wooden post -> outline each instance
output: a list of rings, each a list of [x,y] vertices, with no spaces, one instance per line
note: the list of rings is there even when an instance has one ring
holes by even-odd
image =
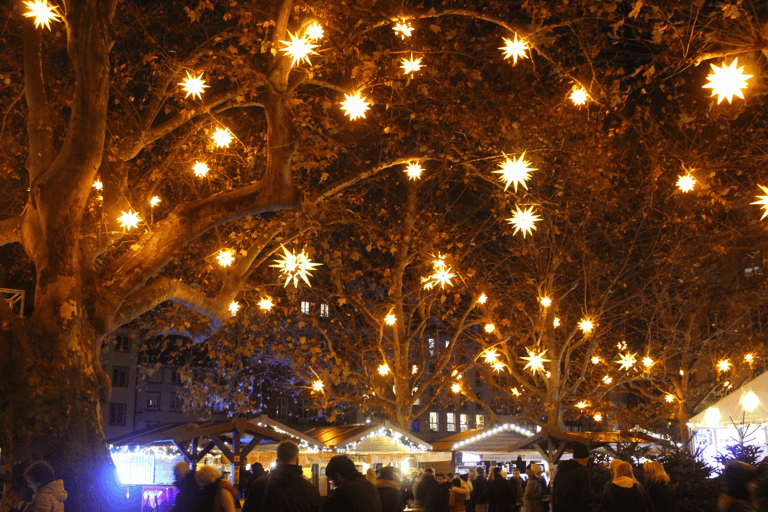
[[[233,455],[232,468],[232,484],[237,488],[239,487],[240,475],[240,460],[241,456],[240,451],[240,432],[237,428],[233,432],[233,444],[232,451]]]

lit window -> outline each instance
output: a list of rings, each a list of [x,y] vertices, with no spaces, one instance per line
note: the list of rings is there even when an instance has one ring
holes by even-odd
[[[438,432],[439,430],[439,424],[438,413],[436,412],[430,412],[429,415],[429,420],[430,430],[434,432]]]
[[[433,338],[429,338],[428,341],[429,352],[430,356],[434,356],[435,341]]]
[[[301,301],[301,313],[305,314],[309,314],[310,310],[310,303],[307,301]]]
[[[412,422],[411,430],[414,431],[418,432],[419,430],[419,422],[420,421],[416,420]]]
[[[476,428],[484,428],[484,415],[476,415]]]
[[[160,410],[160,406],[161,394],[158,392],[147,392],[146,406],[146,410],[151,411],[155,411]]]
[[[446,413],[446,415],[447,431],[452,432],[456,432],[455,413]]]
[[[464,432],[464,431],[468,430],[468,415],[466,414],[460,414],[459,418],[460,422],[459,426],[460,428],[460,432]]]
[[[125,404],[114,403],[110,404],[109,419],[109,425],[114,426],[125,426],[126,422],[126,415],[127,405]]]
[[[320,316],[326,319],[329,315],[329,305],[324,303],[320,305]]]

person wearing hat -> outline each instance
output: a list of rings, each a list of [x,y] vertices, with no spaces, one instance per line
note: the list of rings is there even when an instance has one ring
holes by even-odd
[[[593,508],[593,495],[590,481],[586,466],[590,457],[589,449],[584,444],[575,443],[573,450],[573,459],[559,462],[553,485],[553,512],[591,512]]]
[[[193,512],[195,507],[200,500],[201,494],[201,490],[195,480],[195,471],[190,469],[190,464],[184,460],[176,464],[173,470],[175,478],[174,485],[178,488],[179,492],[176,496],[174,504],[171,510],[173,512]]]
[[[544,494],[543,490],[544,487],[541,479],[542,467],[537,464],[533,464],[525,471],[528,476],[528,481],[525,490],[523,504],[524,502],[524,512],[544,512],[544,505],[542,499]]]
[[[717,505],[719,512],[756,512],[758,509],[754,497],[756,468],[746,463],[740,461],[732,460],[726,462],[722,476],[725,489],[725,492],[719,496]]]

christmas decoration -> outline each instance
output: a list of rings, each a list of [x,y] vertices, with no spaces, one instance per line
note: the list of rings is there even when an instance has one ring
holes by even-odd
[[[378,367],[378,372],[381,376],[385,376],[389,374],[390,373],[390,369],[387,364],[383,364]]]
[[[270,311],[274,305],[272,299],[269,297],[262,297],[259,302],[258,305],[261,310],[266,311]]]
[[[592,320],[589,318],[583,318],[579,323],[579,327],[582,331],[583,333],[588,334],[592,332],[594,328],[594,324]]]
[[[92,188],[96,189],[94,190],[102,191],[103,189],[103,185],[101,181],[99,179],[92,184]]]
[[[229,310],[231,314],[231,316],[235,317],[238,311],[239,311],[240,307],[239,303],[233,300],[229,306]]]
[[[521,210],[517,204],[516,207],[516,211],[513,211],[513,217],[506,220],[515,226],[515,229],[513,235],[518,233],[518,231],[522,231],[524,238],[534,230],[536,229],[534,223],[542,218],[533,213],[533,205],[526,210]]]
[[[209,168],[207,164],[202,162],[196,162],[193,167],[194,174],[198,177],[205,177],[209,171]]]
[[[385,324],[389,326],[391,326],[395,325],[396,321],[396,318],[394,314],[388,314],[385,318]]]
[[[586,90],[582,87],[577,85],[571,90],[570,98],[574,105],[579,106],[584,105],[589,97]]]
[[[122,214],[117,220],[119,221],[122,227],[128,229],[137,228],[139,222],[141,222],[137,212],[135,212],[129,209],[129,212],[121,212]]]
[[[452,272],[452,268],[447,265],[444,260],[444,256],[439,254],[434,261],[433,259],[433,268],[434,272],[426,278],[422,278],[422,283],[424,283],[424,288],[428,290],[439,284],[442,290],[447,285],[452,286],[451,279],[457,276]]]
[[[302,61],[306,61],[307,64],[312,65],[309,59],[309,55],[316,55],[318,53],[313,50],[319,46],[310,43],[309,39],[301,38],[294,35],[288,32],[291,41],[279,41],[285,46],[280,50],[282,51],[292,58],[291,68]]]
[[[410,59],[403,58],[401,61],[401,67],[404,71],[404,74],[408,74],[412,75],[417,71],[424,67],[421,63],[423,58],[414,59],[412,53]]]
[[[525,150],[515,161],[505,156],[505,160],[499,165],[500,170],[491,172],[501,174],[500,178],[505,184],[505,192],[511,184],[514,185],[514,190],[517,194],[518,184],[522,185],[527,190],[526,182],[530,177],[530,173],[539,169],[530,167],[532,162],[525,160]]]
[[[485,325],[484,329],[486,333],[492,333],[495,329],[495,328],[494,324],[490,323]]]
[[[761,206],[764,210],[761,220],[763,220],[768,214],[768,188],[761,185],[758,185],[767,195],[761,196],[756,196],[760,199],[750,204],[762,205]]]
[[[409,178],[409,179],[414,180],[420,178],[423,171],[424,170],[419,163],[410,163],[406,169],[405,172]]]
[[[690,174],[686,174],[679,177],[677,183],[677,187],[683,192],[687,192],[692,191],[696,183],[696,180]]]
[[[157,206],[161,201],[161,198],[157,196],[153,196],[150,200],[150,206],[153,207]]]
[[[211,138],[213,141],[215,147],[228,147],[233,139],[232,135],[228,128],[217,128],[212,135]]]
[[[397,22],[393,27],[394,32],[399,35],[403,39],[412,35],[413,28],[408,20],[402,20]]]
[[[729,370],[732,365],[728,359],[722,359],[716,364],[717,368],[720,372],[724,372]]]
[[[200,100],[204,89],[208,87],[202,79],[202,71],[199,76],[196,77],[192,76],[187,70],[187,76],[180,84],[186,93],[185,98],[189,97],[191,95]]]
[[[358,91],[353,95],[349,95],[345,94],[345,100],[342,104],[342,108],[346,114],[350,116],[350,120],[355,120],[361,117],[365,118],[365,113],[369,108],[369,103],[361,95],[360,91]]]
[[[547,297],[541,297],[539,300],[543,307],[547,307],[551,305],[551,299]]]
[[[518,39],[517,33],[514,36],[514,40],[511,40],[505,37],[503,39],[505,46],[498,48],[504,51],[504,60],[511,58],[513,59],[513,65],[517,63],[518,58],[529,58],[526,54],[528,47],[527,43],[523,40]]]
[[[633,367],[636,361],[636,354],[625,353],[620,355],[619,361],[616,362],[625,370],[628,370]]]
[[[33,1],[25,1],[24,3],[28,9],[24,14],[25,17],[30,17],[34,18],[35,29],[43,26],[51,31],[50,22],[53,21],[60,21],[61,17],[58,13],[58,7],[51,5],[45,0],[35,0]]]
[[[316,267],[322,264],[311,262],[303,249],[298,255],[290,252],[281,244],[284,254],[280,259],[276,260],[276,264],[270,266],[279,269],[282,274],[286,277],[284,288],[292,279],[296,288],[300,277],[307,285],[311,287],[308,278],[312,276],[311,272]]]
[[[528,355],[529,356],[520,358],[529,362],[524,366],[524,370],[529,368],[535,376],[537,371],[544,371],[543,363],[551,361],[548,359],[543,359],[546,354],[547,350],[545,350],[539,353],[526,348]]]
[[[747,80],[753,76],[742,74],[744,67],[737,68],[737,57],[732,62],[730,66],[726,66],[724,62],[721,68],[717,68],[714,64],[711,64],[712,72],[707,78],[710,82],[702,87],[712,89],[712,96],[718,95],[718,105],[726,98],[730,104],[734,95],[743,99],[745,99],[741,90],[747,87]]]
[[[320,393],[324,393],[324,385],[322,381],[323,380],[317,380],[313,382],[312,387],[313,391]]]
[[[227,267],[231,265],[234,260],[234,251],[230,249],[221,249],[217,255],[216,258],[220,266]]]
[[[322,39],[324,36],[324,31],[322,26],[318,22],[313,22],[306,30],[306,38],[315,41]]]

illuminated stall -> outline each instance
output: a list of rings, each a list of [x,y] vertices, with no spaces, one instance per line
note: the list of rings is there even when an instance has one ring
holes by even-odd
[[[768,397],[768,371],[753,380],[743,385],[708,408],[690,419],[688,426],[691,433],[692,448],[698,453],[703,461],[716,468],[718,464],[715,458],[718,454],[725,454],[728,447],[738,443],[743,438],[744,444],[762,448],[764,454],[768,448]]]

